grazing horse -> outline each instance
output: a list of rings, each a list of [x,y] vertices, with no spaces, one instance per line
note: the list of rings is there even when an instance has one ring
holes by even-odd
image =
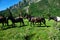
[[[35,17],[27,14],[25,17],[30,21],[28,22],[32,22],[33,24],[36,23],[40,23],[40,27],[41,26],[41,22],[43,22],[43,25],[44,23],[46,27],[46,22],[45,18],[41,17]]]
[[[56,16],[57,17],[51,16],[49,18],[50,21],[51,19],[57,22],[59,22],[60,21],[60,17]]]
[[[58,25],[57,25],[59,21],[60,23],[60,17],[56,16],[55,17],[53,16],[49,16],[49,19],[47,20],[54,20],[55,22],[54,26],[55,24],[56,28]]]
[[[8,20],[10,19],[11,20],[13,25],[15,25],[15,23],[20,22],[20,25],[22,22],[23,26],[25,25],[22,17],[17,17],[15,18],[11,16],[10,17],[9,15]]]
[[[1,22],[3,27],[5,23],[8,25],[8,22],[6,17],[2,16],[0,16],[0,24]]]

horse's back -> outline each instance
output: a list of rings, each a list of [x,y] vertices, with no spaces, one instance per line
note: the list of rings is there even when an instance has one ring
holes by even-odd
[[[41,20],[41,18],[39,17],[33,17],[32,16],[31,21],[36,22],[40,22]]]
[[[16,20],[13,22],[22,22],[23,21],[23,17],[17,17],[13,20]]]

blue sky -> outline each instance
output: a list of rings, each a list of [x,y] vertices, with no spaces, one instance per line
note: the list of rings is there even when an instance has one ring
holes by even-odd
[[[5,10],[7,8],[8,8],[13,5],[18,3],[19,1],[23,1],[21,0],[0,0],[0,11]]]

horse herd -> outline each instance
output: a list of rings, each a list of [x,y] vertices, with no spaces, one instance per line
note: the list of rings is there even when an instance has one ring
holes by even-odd
[[[20,16],[15,18],[13,16],[3,17],[5,16],[0,16],[0,24],[1,22],[3,27],[5,23],[6,25],[7,23],[7,27],[9,25],[9,21],[7,20],[11,20],[13,26],[16,24],[14,23],[20,22],[21,25],[21,22],[24,27],[25,24],[23,19],[26,18],[28,19],[28,21],[34,24],[35,23],[40,23],[40,26],[42,21],[44,25],[45,24],[46,27],[46,22],[45,18],[41,17],[35,17],[27,14],[25,15],[23,16],[25,17]]]
[[[41,27],[41,23],[43,23],[46,27],[46,20],[43,15],[43,17],[35,17],[28,14],[25,14],[24,17],[20,16],[15,18],[11,15],[7,17],[1,16],[0,17],[0,24],[1,22],[3,27],[5,23],[6,24],[7,24],[8,27],[9,25],[9,21],[7,20],[11,20],[12,24],[13,27],[15,24],[15,23],[20,22],[20,26],[22,22],[22,26],[26,25],[25,24],[23,19],[26,18],[27,18],[29,22],[32,22],[30,23],[34,25],[35,23],[39,23]],[[49,16],[49,20],[52,19],[56,21],[60,21],[60,18],[59,20],[60,17],[54,17]]]

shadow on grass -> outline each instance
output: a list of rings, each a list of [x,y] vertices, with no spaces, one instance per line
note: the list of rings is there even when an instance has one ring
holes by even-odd
[[[39,27],[51,27],[49,26],[36,26]]]
[[[2,29],[2,30],[6,30],[12,28],[16,28],[14,27],[10,26],[5,28],[4,26]]]
[[[6,30],[12,28],[17,28],[15,27],[19,28],[15,25],[16,26],[9,25],[9,26],[5,28],[6,27],[1,28],[2,30]],[[28,25],[24,25],[23,26],[19,26],[19,27],[23,27]]]

